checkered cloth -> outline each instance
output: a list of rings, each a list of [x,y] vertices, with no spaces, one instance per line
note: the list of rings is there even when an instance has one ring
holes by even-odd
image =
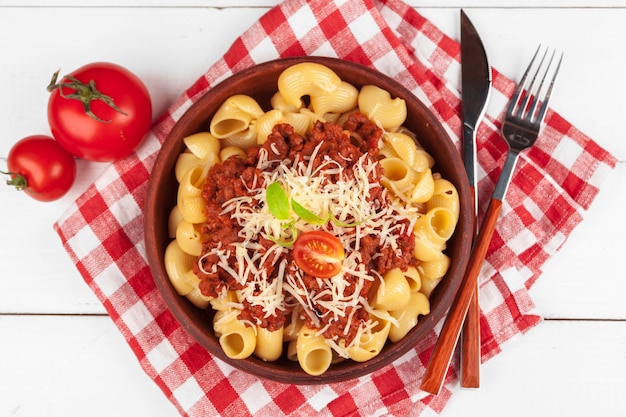
[[[187,90],[155,125],[141,148],[133,155],[112,165],[68,210],[55,225],[63,244],[90,288],[95,292],[148,374],[183,415],[273,416],[317,414],[323,416],[426,415],[440,412],[457,386],[458,363],[455,357],[440,396],[427,395],[418,388],[436,338],[435,330],[417,347],[391,365],[363,378],[332,385],[294,386],[262,380],[235,369],[214,357],[190,338],[167,309],[152,280],[144,249],[142,216],[149,173],[163,140],[178,118],[204,93],[221,81],[244,68],[279,57],[313,55],[336,57],[361,63],[388,75],[404,84],[436,114],[458,145],[461,129],[459,90],[460,46],[401,0],[326,0],[320,1],[288,0],[272,9],[235,41],[227,53]],[[539,322],[527,290],[540,275],[542,265],[565,241],[597,194],[602,178],[614,167],[617,160],[552,110],[536,146],[521,155],[480,279],[482,357],[484,361],[499,353],[504,343]],[[502,165],[506,146],[498,133],[504,108],[515,84],[494,71],[492,102],[478,133],[479,186],[478,193],[484,211]]]

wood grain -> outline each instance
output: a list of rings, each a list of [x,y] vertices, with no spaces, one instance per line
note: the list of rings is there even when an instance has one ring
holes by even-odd
[[[480,28],[493,68],[514,79],[538,43],[548,43],[563,50],[566,57],[551,104],[558,112],[622,161],[602,185],[597,198],[567,242],[545,266],[541,277],[530,290],[537,312],[549,319],[526,334],[503,345],[501,353],[481,365],[481,390],[454,390],[440,417],[469,416],[494,417],[520,417],[550,415],[618,417],[626,408],[626,355],[626,315],[623,244],[626,227],[624,182],[626,178],[626,142],[623,138],[623,99],[626,95],[623,73],[626,63],[622,40],[626,39],[626,5],[623,0],[515,0],[504,3],[498,0],[409,0],[417,10],[453,39],[458,39],[458,8],[476,8],[471,20]],[[135,415],[180,416],[164,395],[144,373],[130,349],[61,248],[51,224],[107,166],[79,163],[79,183],[71,195],[53,204],[38,204],[12,190],[1,186],[0,253],[0,416],[40,417]],[[155,109],[163,110],[226,50],[235,38],[278,0],[0,0],[0,113],[2,117],[0,141],[0,169],[13,142],[24,135],[47,132],[45,86],[58,66],[69,70],[92,59],[106,59],[125,64],[143,76],[153,96]],[[58,25],[62,22],[105,22],[116,30],[83,30],[78,38],[72,25]],[[334,397],[332,391],[322,391],[319,399]]]
[[[460,346],[461,350],[461,369],[460,373],[461,381],[461,387],[466,388],[480,388],[480,382],[481,349],[480,326],[479,285],[477,283],[471,299],[462,329]],[[475,207],[477,207],[477,199],[475,186],[470,185],[470,192]]]
[[[480,306],[478,301],[479,295],[479,287],[478,283],[475,287],[468,309],[463,326],[461,336],[461,387],[466,388],[475,388],[480,388],[481,347],[480,328]]]
[[[478,277],[493,234],[502,205],[502,200],[492,199],[483,219],[461,287],[448,313],[429,362],[421,384],[422,390],[437,395],[440,391],[456,346],[470,303],[478,282]]]

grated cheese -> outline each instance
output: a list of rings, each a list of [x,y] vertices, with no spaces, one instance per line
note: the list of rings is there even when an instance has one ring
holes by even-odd
[[[243,240],[226,248],[219,246],[203,256],[216,255],[219,262],[209,271],[215,273],[218,266],[244,288],[236,292],[240,302],[247,302],[254,306],[261,306],[265,318],[276,316],[279,311],[286,311],[297,305],[318,328],[317,333],[322,334],[341,318],[347,318],[344,335],[348,334],[358,310],[363,309],[372,315],[376,313],[361,293],[367,281],[384,281],[376,271],[370,271],[362,262],[360,241],[365,236],[378,236],[381,247],[398,251],[398,239],[413,230],[414,223],[419,216],[418,209],[402,202],[391,204],[386,189],[382,188],[382,200],[371,200],[372,191],[383,186],[378,181],[370,182],[375,176],[378,163],[365,154],[353,165],[351,175],[346,175],[339,164],[327,156],[318,167],[312,166],[322,144],[315,148],[311,157],[277,163],[264,148],[260,148],[257,166],[261,173],[259,178],[255,177],[248,189],[251,195],[236,197],[224,203],[222,214],[227,214],[240,226],[239,237]],[[352,224],[348,228],[329,221],[324,226],[314,226],[299,219],[292,224],[302,232],[318,229],[326,230],[339,238],[346,252],[341,273],[329,279],[317,279],[320,289],[318,293],[307,291],[300,269],[289,266],[283,255],[288,249],[276,244],[267,249],[258,243],[259,238],[288,241],[293,237],[286,221],[277,219],[270,213],[265,195],[266,186],[274,182],[279,182],[287,195],[321,218],[332,216],[341,224]],[[351,343],[356,343],[376,325],[377,320],[358,324],[357,335]],[[328,344],[341,356],[347,357],[347,347],[335,340],[327,340]],[[271,279],[264,265],[270,264],[278,269]],[[399,219],[410,219],[411,223],[407,226],[398,222]],[[348,283],[346,276],[357,278]],[[236,265],[230,265],[233,253]],[[320,310],[326,312],[320,318],[317,314]],[[337,181],[329,181],[330,177],[338,177]],[[270,148],[277,155],[279,150]]]

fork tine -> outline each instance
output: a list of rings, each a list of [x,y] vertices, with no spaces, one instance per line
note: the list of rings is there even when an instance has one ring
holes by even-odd
[[[563,58],[563,54],[561,53],[560,57],[547,90],[541,106],[537,114],[535,123],[540,124],[545,116],[550,98],[561,64]],[[546,73],[543,78],[547,75],[548,69],[546,69]],[[550,65],[552,61],[552,57],[550,63]],[[553,55],[554,58],[554,52]],[[542,82],[543,85],[543,79]]]
[[[537,67],[530,85],[526,90],[526,101],[520,110],[519,115],[521,118],[526,110],[526,120],[531,122],[533,115],[534,117],[536,107],[539,102],[544,82],[554,57],[554,52],[553,52],[537,88],[534,88],[535,82],[542,68],[548,53],[548,49],[546,49]],[[530,98],[530,103],[527,102]]]
[[[531,69],[536,58],[542,46],[540,45],[534,55],[525,74],[520,82],[523,91],[522,100],[515,116],[519,118],[523,118],[523,116],[529,105],[529,101],[534,97],[537,97],[537,95],[540,90],[540,87],[537,91],[537,94],[533,95],[534,88],[537,77],[542,66],[545,60],[547,53],[547,49],[544,53],[536,69],[528,86],[525,85],[526,81],[526,77],[528,73]],[[535,100],[533,99],[530,103],[531,111],[534,106]]]
[[[510,98],[509,104],[507,110],[507,114],[513,115],[518,104],[520,96],[526,82],[527,77],[529,73],[540,50],[540,46],[539,46],[525,71],[516,88],[511,99]],[[521,109],[525,106],[520,106]]]

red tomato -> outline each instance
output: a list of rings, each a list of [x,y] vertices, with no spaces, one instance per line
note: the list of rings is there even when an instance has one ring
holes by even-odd
[[[72,187],[76,174],[76,164],[74,158],[66,151],[51,137],[42,135],[33,135],[25,138],[16,143],[10,151],[7,159],[10,178],[6,184],[15,186],[18,190],[22,190],[38,201],[52,201],[61,197]]]
[[[151,125],[152,109],[151,100],[147,88],[138,77],[123,67],[114,64],[99,62],[83,66],[64,78],[60,83],[56,84],[56,73],[47,89],[51,92],[48,105],[48,119],[52,134],[62,147],[77,157],[94,161],[113,161],[128,155],[136,149],[147,133]]]
[[[321,278],[328,278],[338,274],[341,270],[343,261],[345,254],[343,246],[337,237],[325,231],[311,231],[298,236],[293,248],[293,256],[296,263],[306,274]]]

